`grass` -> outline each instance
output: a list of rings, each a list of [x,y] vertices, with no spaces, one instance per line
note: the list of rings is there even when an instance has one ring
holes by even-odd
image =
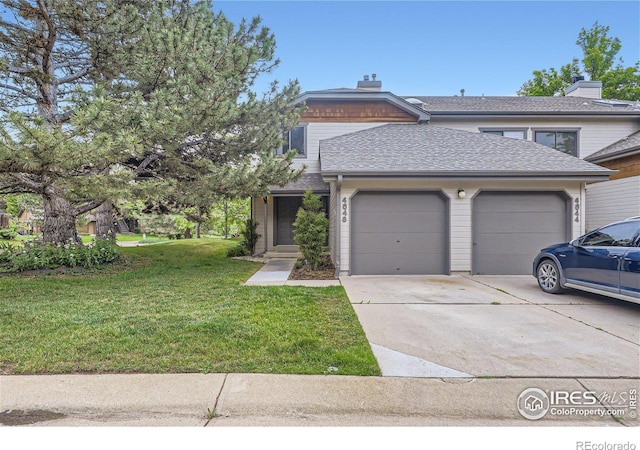
[[[127,265],[108,266],[100,273],[68,275],[0,275],[0,374],[234,372],[360,375],[380,375],[379,369],[359,323],[342,287],[312,288],[289,286],[248,287],[242,285],[262,264],[225,258],[226,250],[233,242],[221,240],[181,240],[156,245],[121,249],[129,261]]]

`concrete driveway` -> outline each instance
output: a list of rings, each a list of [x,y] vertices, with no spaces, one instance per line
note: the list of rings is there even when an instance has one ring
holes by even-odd
[[[549,295],[540,291],[532,276],[454,276],[353,276],[340,278],[375,353],[384,376],[447,377],[533,377],[638,378],[640,374],[640,347],[639,342],[640,306],[591,294],[574,292],[563,295]]]

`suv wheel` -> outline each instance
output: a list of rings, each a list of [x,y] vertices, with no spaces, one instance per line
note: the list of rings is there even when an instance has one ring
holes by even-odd
[[[537,280],[540,287],[544,292],[555,294],[562,292],[563,290],[560,284],[560,272],[555,262],[548,259],[540,263],[537,270]]]

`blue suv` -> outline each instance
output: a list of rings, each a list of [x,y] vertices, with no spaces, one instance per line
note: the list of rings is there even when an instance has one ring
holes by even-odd
[[[533,274],[537,279],[539,286],[544,292],[556,294],[570,288],[586,291],[640,304],[640,216],[623,221],[613,223],[590,232],[568,243],[558,244],[542,249],[533,262]]]

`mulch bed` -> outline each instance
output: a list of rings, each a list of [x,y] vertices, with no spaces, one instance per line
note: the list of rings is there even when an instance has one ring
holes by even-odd
[[[335,280],[335,268],[328,255],[318,268],[317,270],[312,270],[309,266],[305,265],[303,259],[298,259],[289,277],[290,280]]]

